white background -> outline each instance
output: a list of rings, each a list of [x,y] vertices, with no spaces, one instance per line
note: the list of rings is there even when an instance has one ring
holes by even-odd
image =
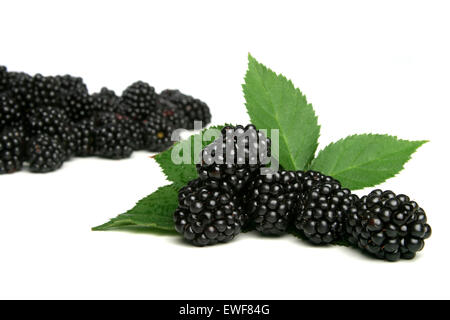
[[[132,207],[135,202],[167,182],[155,163],[146,152],[135,153],[129,160],[73,159],[57,172],[41,175],[24,172],[0,177],[0,298],[252,298],[256,299],[343,298],[450,298],[449,207],[448,196],[450,77],[450,7],[446,1],[176,1],[3,1],[0,5],[0,63],[13,70],[47,74],[69,73],[83,77],[92,92],[106,86],[120,92],[134,80],[145,80],[158,89],[178,88],[207,102],[211,106],[214,124],[248,122],[241,89],[249,52],[266,65],[290,78],[306,95],[315,108],[322,126],[320,147],[352,133],[389,133],[407,139],[429,139],[429,143],[420,148],[401,174],[379,187],[412,196],[426,210],[434,233],[416,260],[390,263],[367,258],[358,251],[341,247],[316,248],[289,236],[273,239],[262,238],[255,234],[245,234],[229,244],[206,248],[194,248],[186,245],[177,237],[140,232],[91,232],[91,228]],[[357,191],[361,195],[370,190]]]

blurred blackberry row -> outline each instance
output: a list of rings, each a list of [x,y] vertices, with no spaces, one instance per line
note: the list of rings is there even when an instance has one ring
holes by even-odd
[[[32,76],[22,72],[9,72],[6,67],[0,65],[0,174],[12,173],[27,167],[32,172],[44,173],[56,170],[62,166],[65,161],[72,157],[80,157],[97,156],[112,159],[129,158],[134,150],[147,150],[151,152],[161,152],[172,145],[171,136],[174,130],[179,128],[194,129],[194,121],[201,121],[204,127],[211,122],[211,114],[208,106],[200,100],[184,94],[177,90],[165,90],[158,94],[152,86],[142,81],[137,81],[126,88],[120,96],[107,88],[103,88],[98,92],[90,94],[82,78],[69,75],[59,76],[45,76],[38,74]]]

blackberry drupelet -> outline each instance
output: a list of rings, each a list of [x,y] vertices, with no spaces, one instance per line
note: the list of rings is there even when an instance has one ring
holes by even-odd
[[[95,154],[102,157],[113,159],[122,159],[130,157],[133,151],[132,144],[130,136],[129,131],[124,128],[120,123],[108,123],[97,128],[96,127],[95,133],[94,146]]]
[[[301,192],[301,185],[295,172],[289,171],[283,171],[265,175],[260,175],[251,181],[248,186],[248,192],[244,197],[244,201],[246,208],[246,212],[249,216],[249,227],[267,235],[279,235],[285,233],[289,225]]]
[[[114,91],[104,87],[99,92],[92,94],[91,99],[92,97],[92,108],[94,112],[115,112],[119,111],[118,108],[120,102],[120,98],[116,95]]]
[[[194,121],[201,121],[204,128],[211,122],[211,115],[210,110],[207,104],[198,99],[196,99],[191,96],[186,95],[177,90],[168,89],[161,92],[161,97],[173,103],[183,110],[187,118],[186,129],[194,129]]]
[[[122,100],[123,104],[120,106],[125,110],[125,115],[135,120],[142,120],[147,119],[150,115],[156,108],[157,99],[157,95],[154,88],[147,83],[141,81],[137,81],[125,89],[122,95]]]
[[[259,174],[260,168],[266,165],[270,159],[270,139],[265,137],[263,133],[259,131],[252,125],[248,125],[245,127],[239,125],[235,127],[229,126],[224,127],[221,132],[223,136],[204,148],[201,153],[201,163],[197,164],[197,170],[201,179],[206,180],[210,179],[223,180],[233,187],[235,191],[239,191],[249,182],[252,177]]]
[[[21,170],[23,162],[23,135],[19,129],[11,127],[7,127],[0,131],[0,174],[4,174],[11,173]]]
[[[173,124],[162,116],[161,114],[155,112],[147,119],[143,121],[141,126],[143,135],[144,147],[147,150],[153,152],[160,152],[165,150],[173,145],[174,141],[172,141],[172,134],[174,130]]]
[[[383,191],[378,189],[373,191],[368,195],[361,198],[357,203],[358,211],[349,215],[346,225],[346,232],[348,236],[348,240],[355,245],[378,258],[385,259],[389,261],[396,261],[402,259],[410,259],[414,258],[417,252],[423,249],[424,245],[424,240],[431,236],[431,228],[427,223],[427,218],[423,209],[419,207],[417,203],[413,201],[407,196],[402,194],[398,195],[391,191]]]
[[[188,119],[186,116],[184,111],[176,105],[168,100],[160,97],[157,103],[157,113],[161,114],[166,120],[172,123],[174,128],[187,128]]]
[[[28,146],[27,153],[30,171],[37,173],[45,173],[57,170],[62,166],[66,158],[65,149],[64,151],[63,145],[58,138],[52,137],[46,134],[41,134],[31,139]]]
[[[0,93],[0,131],[2,127],[10,126],[16,122],[20,122],[22,118],[22,114],[20,106],[12,97],[8,92],[3,92],[5,93]]]
[[[347,216],[357,212],[356,206],[357,196],[351,194],[350,190],[341,187],[340,183],[330,181],[317,184],[304,194],[296,209],[295,226],[298,231],[302,232],[305,237],[311,242],[315,244],[327,244],[344,239],[345,221]]]
[[[174,214],[175,229],[179,233],[188,241],[197,246],[204,246],[231,241],[235,236],[239,234],[243,225],[243,214],[238,209],[237,198],[230,193],[219,188],[205,185],[204,181],[197,179],[192,181],[186,186],[179,191],[179,205]]]

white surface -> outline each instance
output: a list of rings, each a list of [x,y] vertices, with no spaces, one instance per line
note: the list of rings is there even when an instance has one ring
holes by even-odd
[[[315,107],[322,127],[320,147],[349,134],[368,132],[393,134],[406,139],[429,139],[399,176],[379,187],[411,195],[426,210],[434,233],[417,259],[392,264],[367,258],[355,250],[340,247],[316,248],[289,236],[276,239],[261,238],[254,234],[243,235],[230,244],[200,249],[184,245],[177,237],[127,232],[91,232],[91,228],[128,209],[138,200],[166,182],[149,153],[141,152],[126,160],[76,159],[65,164],[62,170],[47,175],[37,175],[24,172],[0,177],[0,298],[293,298],[449,298],[450,279],[448,185],[450,81],[449,4],[445,1],[322,1],[296,2],[230,1],[157,1],[96,1],[7,1],[0,4],[0,62],[10,69],[48,74],[67,73],[83,76],[92,92],[105,85],[120,92],[130,83],[139,79],[148,81],[159,90],[173,86],[200,98],[211,106],[215,124],[248,122],[241,89],[249,52],[268,66],[292,79]]]

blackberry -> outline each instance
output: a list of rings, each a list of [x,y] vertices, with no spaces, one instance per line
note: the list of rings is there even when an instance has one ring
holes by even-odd
[[[116,95],[114,91],[104,87],[99,92],[92,94],[91,99],[92,97],[92,108],[94,112],[114,112],[118,111],[118,107],[120,102],[120,98]]]
[[[312,188],[321,183],[329,183],[333,182],[335,183],[339,183],[339,181],[338,181],[333,178],[329,176],[327,176],[319,172],[309,170],[311,171],[298,171],[297,174],[300,181],[302,185],[302,190],[304,194],[308,194],[308,193]]]
[[[175,143],[172,140],[172,134],[174,130],[173,125],[170,121],[166,120],[162,115],[157,113],[153,113],[149,119],[142,121],[142,127],[144,146],[146,150],[153,152],[160,152],[165,150]]]
[[[424,245],[424,240],[431,236],[431,228],[427,223],[427,218],[423,209],[419,207],[417,203],[411,200],[408,196],[401,194],[397,195],[391,191],[383,191],[378,189],[373,191],[368,195],[361,198],[357,204],[357,212],[348,216],[348,220],[346,226],[346,232],[348,236],[348,240],[355,245],[378,258],[390,261],[396,261],[400,259],[410,259],[414,258],[417,252],[423,249]]]
[[[252,125],[248,125],[245,127],[239,125],[235,127],[231,126],[224,127],[221,132],[223,136],[204,148],[201,153],[201,161],[197,166],[197,170],[200,178],[204,180],[213,179],[227,181],[228,184],[233,186],[235,191],[240,191],[249,182],[252,177],[259,174],[259,169],[269,162],[270,152],[270,139],[265,137],[263,133],[259,131]]]
[[[64,92],[76,91],[80,93],[87,94],[88,94],[88,90],[86,85],[81,77],[76,77],[69,75],[64,75],[62,76],[56,76],[57,81],[59,81],[61,89]]]
[[[127,117],[120,117],[119,115],[119,122],[122,126],[128,133],[130,140],[130,146],[131,146],[133,150],[139,150],[143,149],[145,144],[144,139],[144,130],[142,125],[140,122],[132,120]]]
[[[28,122],[27,123],[29,133],[33,136],[45,133],[49,135],[56,136],[64,135],[67,129],[70,125],[70,120],[64,111],[58,108],[52,107],[39,107],[30,111],[27,118]]]
[[[130,157],[133,151],[129,131],[124,128],[120,123],[111,122],[96,128],[95,132],[94,145],[94,149],[97,156],[113,159],[121,159]]]
[[[9,88],[9,77],[8,72],[6,67],[0,65],[0,93],[1,93],[8,90]]]
[[[125,114],[126,115],[135,120],[142,120],[147,119],[150,115],[156,108],[157,99],[157,95],[154,88],[148,84],[141,81],[137,81],[125,89],[122,95],[122,99],[123,103],[122,108],[124,108]]]
[[[0,93],[0,129],[15,122],[19,122],[22,118],[22,114],[20,106],[11,96],[9,93],[5,92],[6,93]]]
[[[74,124],[73,130],[75,137],[75,143],[76,147],[75,154],[77,156],[83,157],[90,156],[94,155],[95,124],[95,120],[92,118],[86,118]]]
[[[7,127],[0,132],[0,174],[4,174],[11,173],[21,170],[23,161],[23,151],[22,147],[23,143],[23,135],[17,128]]]
[[[186,128],[187,126],[188,120],[183,110],[173,103],[163,98],[159,98],[157,104],[157,112],[163,116],[168,122],[172,123],[174,128]]]
[[[174,214],[175,229],[179,233],[188,241],[197,246],[203,246],[226,242],[231,240],[240,233],[242,226],[244,222],[242,213],[238,211],[237,198],[230,193],[221,189],[206,185],[203,180],[197,179],[192,181],[186,186],[179,191],[179,205]]]
[[[249,192],[244,197],[243,201],[246,205],[246,211],[250,218],[250,228],[254,228],[261,233],[268,235],[279,235],[285,233],[290,223],[297,202],[301,192],[301,185],[295,172],[289,171],[282,171],[266,175],[260,175],[250,182],[248,188]]]
[[[297,209],[294,226],[311,242],[315,244],[327,244],[344,239],[345,220],[348,215],[353,214],[357,211],[356,206],[357,196],[351,194],[350,190],[341,187],[340,183],[330,181],[317,184],[304,194]]]
[[[211,115],[210,110],[207,104],[198,99],[196,99],[191,96],[186,95],[177,90],[168,89],[161,92],[161,97],[168,100],[178,106],[182,110],[183,110],[187,118],[186,129],[194,129],[194,121],[202,121],[203,127],[206,127],[211,121]]]
[[[62,166],[66,158],[66,155],[64,150],[63,145],[58,138],[52,137],[46,134],[41,134],[31,139],[29,143],[27,152],[28,156],[29,166],[30,171],[38,173],[45,173],[57,170]]]
[[[86,93],[82,91],[75,90],[71,90],[66,92],[61,96],[60,107],[67,115],[71,120],[76,121],[89,117],[93,114],[93,101],[91,97]]]

